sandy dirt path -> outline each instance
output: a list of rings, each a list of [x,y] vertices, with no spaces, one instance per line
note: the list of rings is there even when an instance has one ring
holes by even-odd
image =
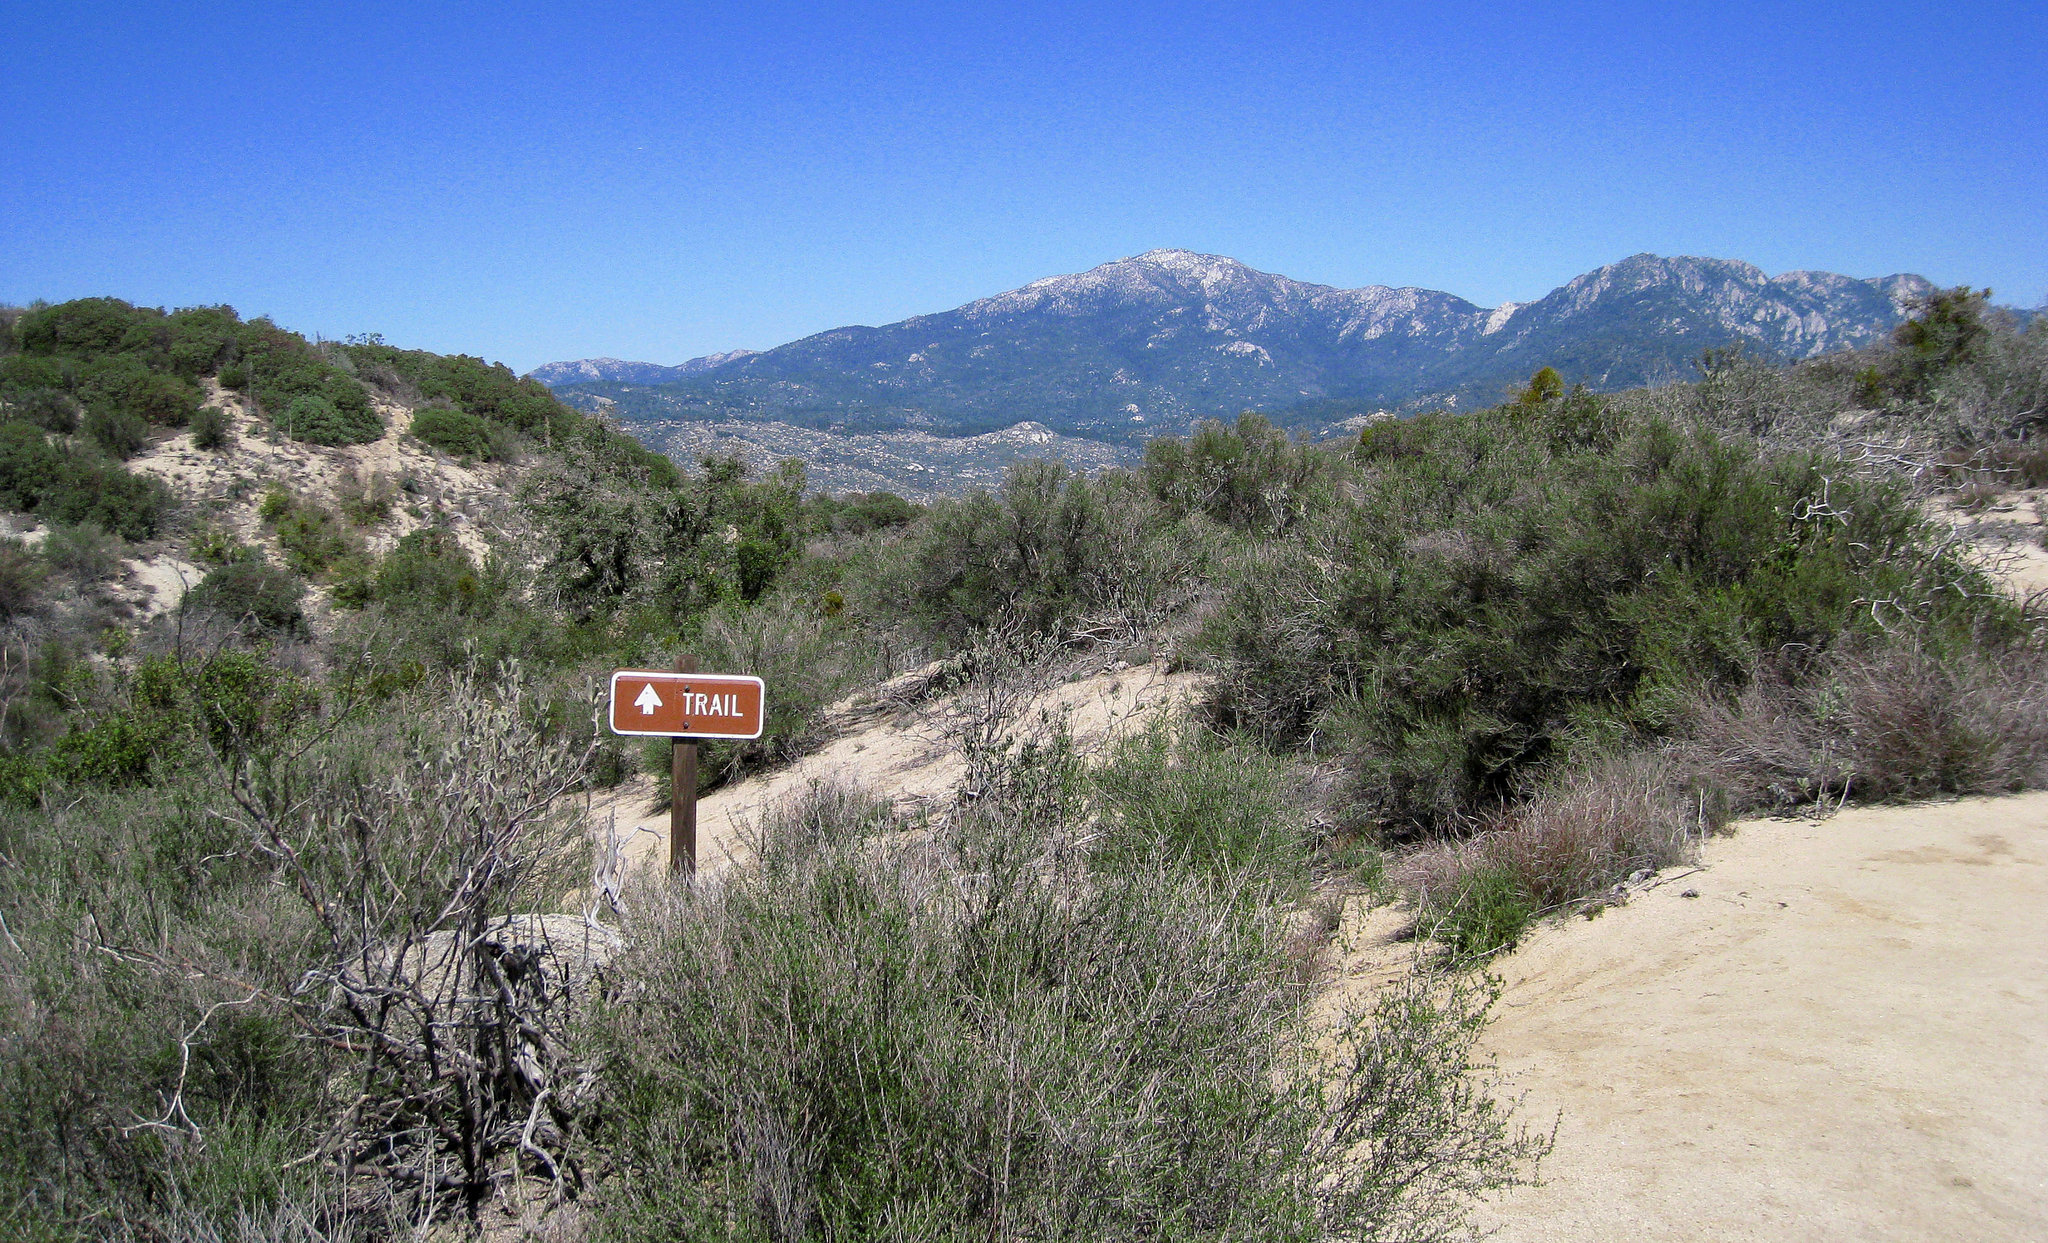
[[[1542,1170],[1546,1185],[1508,1193],[1488,1213],[1509,1243],[1557,1240],[2048,1240],[2048,792],[2010,798],[1848,811],[1828,821],[1757,821],[1708,844],[1701,871],[1674,871],[1601,918],[1543,926],[1496,966],[1507,987],[1485,1042],[1534,1121],[1563,1114],[1556,1150]]]
[[[777,802],[801,794],[812,782],[857,784],[890,797],[905,811],[949,798],[966,771],[961,755],[947,733],[944,702],[883,716],[846,730],[797,762],[703,796],[698,809],[698,864],[709,875],[749,856],[749,838],[764,812]],[[1188,699],[1203,684],[1200,674],[1167,672],[1163,665],[1149,665],[1082,678],[1056,687],[1033,699],[1023,713],[1028,722],[1043,708],[1063,719],[1083,757]],[[619,834],[628,871],[657,870],[666,862],[669,821],[667,809],[650,810],[656,787],[652,779],[641,777],[592,802],[586,814],[592,827],[603,833],[609,825]]]

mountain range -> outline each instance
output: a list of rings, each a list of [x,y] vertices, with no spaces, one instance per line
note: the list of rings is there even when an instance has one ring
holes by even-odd
[[[550,364],[533,372],[572,405],[610,408],[628,430],[692,422],[769,423],[848,433],[917,430],[941,436],[972,436],[1031,420],[1060,435],[1124,444],[1187,428],[1200,418],[1261,409],[1283,425],[1311,428],[1372,411],[1490,404],[1543,365],[1603,391],[1685,377],[1703,349],[1738,343],[1774,358],[1795,359],[1868,343],[1893,327],[1931,283],[1913,274],[1864,279],[1804,270],[1773,277],[1740,261],[1640,254],[1581,275],[1538,300],[1486,308],[1444,291],[1376,286],[1345,290],[1261,272],[1233,259],[1181,250],[1155,250],[1071,275],[1052,277],[950,310],[885,325],[837,327],[763,352],[730,351],[670,367],[605,359]]]
[[[552,388],[563,388],[596,382],[614,382],[638,385],[653,385],[679,381],[723,365],[754,355],[755,351],[735,349],[694,358],[673,366],[623,360],[607,357],[544,364],[527,374]]]

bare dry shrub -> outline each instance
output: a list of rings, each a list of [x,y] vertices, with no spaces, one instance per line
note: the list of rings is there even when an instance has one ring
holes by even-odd
[[[1976,338],[1971,354],[1941,376],[1934,386],[1928,402],[1942,430],[1955,442],[1968,445],[1989,445],[2026,437],[2048,422],[2048,320],[2038,316],[2025,326],[2000,312],[1986,317],[1986,331]]]
[[[318,935],[289,998],[304,1028],[344,1057],[336,1073],[343,1101],[318,1152],[357,1176],[358,1208],[418,1219],[451,1205],[474,1212],[500,1182],[522,1174],[539,1174],[567,1192],[582,1180],[571,1146],[575,1117],[593,1082],[570,1048],[574,1006],[591,991],[594,972],[616,947],[616,937],[579,917],[530,914],[559,909],[566,889],[584,876],[588,847],[561,798],[582,782],[589,752],[544,732],[515,669],[493,685],[461,674],[431,711],[409,722],[386,721],[291,764],[233,771],[233,793],[247,832],[317,924]]]
[[[1477,1237],[1468,1220],[1474,1200],[1536,1177],[1541,1160],[1553,1148],[1558,1122],[1545,1134],[1511,1122],[1515,1104],[1499,1098],[1492,1065],[1481,1057],[1476,1046],[1500,987],[1497,980],[1478,972],[1412,975],[1378,993],[1372,1009],[1338,1034],[1336,1067],[1324,1090],[1325,1124],[1312,1148],[1328,1239],[1417,1243]]]
[[[2012,490],[2048,486],[2048,443],[2038,439],[1996,441],[1967,451],[1957,450],[1950,455],[1952,476],[1964,480],[1964,495],[1958,502],[1967,508],[1972,493],[1986,504]]]
[[[418,386],[389,364],[381,361],[369,361],[355,364],[357,378],[371,386],[389,401],[408,406],[415,406],[424,402]]]
[[[2015,473],[2014,459],[2040,460],[2034,437],[2048,421],[2048,318],[2024,324],[2000,312],[1987,315],[1973,345],[1924,384],[1899,384],[1909,356],[1890,342],[1815,358],[1784,368],[1743,352],[1711,351],[1700,362],[1700,381],[1630,391],[1611,398],[1619,406],[1756,440],[1772,453],[1818,451],[1861,473],[1908,477],[1924,490],[1996,479],[2011,487],[2048,469],[2037,464]]]
[[[397,495],[396,484],[382,472],[347,469],[338,473],[334,479],[333,490],[337,507],[352,525],[361,528],[375,527],[388,517]]]
[[[1991,479],[1974,479],[1962,487],[1954,496],[1954,505],[1964,513],[1980,513],[1992,506],[2007,491],[1999,481]]]
[[[1691,756],[1701,773],[1723,788],[1736,808],[1783,808],[1851,797],[1870,800],[2009,792],[2048,785],[2048,656],[2031,649],[1961,653],[1943,659],[1915,645],[1836,654],[1817,676],[1795,681],[1783,676],[1757,676],[1733,699],[1706,700],[1697,707]]]

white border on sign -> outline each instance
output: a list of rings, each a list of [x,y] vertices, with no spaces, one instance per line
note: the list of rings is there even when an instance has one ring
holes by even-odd
[[[679,673],[673,670],[629,670],[616,670],[611,676],[611,698],[608,704],[607,721],[614,733],[623,736],[642,736],[734,740],[752,740],[760,737],[765,727],[766,709],[765,683],[757,676],[704,673]],[[761,719],[754,732],[747,734],[727,732],[695,732],[679,735],[659,730],[622,730],[612,723],[615,719],[614,707],[618,697],[618,683],[621,678],[652,678],[666,680],[704,679],[728,683],[749,681],[761,690]]]

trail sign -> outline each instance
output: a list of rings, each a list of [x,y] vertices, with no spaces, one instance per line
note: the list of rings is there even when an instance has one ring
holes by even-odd
[[[618,670],[611,677],[610,725],[616,734],[722,739],[756,739],[763,733],[765,688],[759,677],[641,670]]]

